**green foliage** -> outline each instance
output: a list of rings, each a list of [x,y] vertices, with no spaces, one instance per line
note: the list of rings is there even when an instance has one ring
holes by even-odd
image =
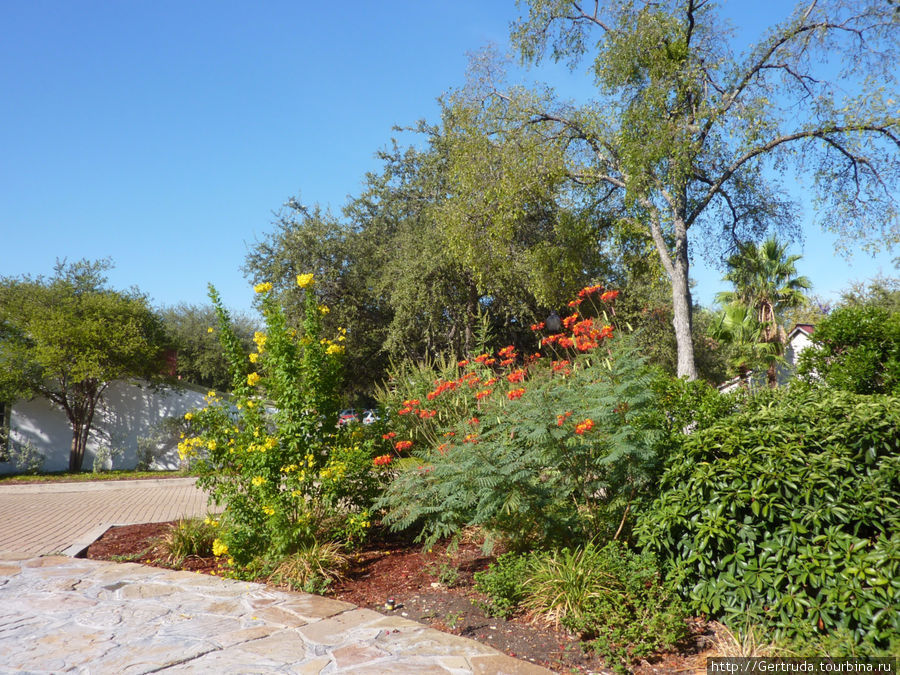
[[[900,596],[900,507],[900,405],[895,397],[857,395],[831,389],[796,386],[782,392],[766,392],[747,401],[743,410],[690,434],[668,459],[659,497],[641,517],[636,533],[645,549],[656,553],[692,608],[739,626],[742,621],[765,624],[783,636],[799,635],[799,625],[829,634],[840,630],[852,635],[856,644],[877,647],[897,638],[900,622],[897,609]]]
[[[397,415],[396,431],[399,450],[409,442],[413,456],[398,463],[399,469],[379,504],[388,510],[384,521],[396,529],[417,525],[427,543],[455,533],[468,524],[480,526],[508,537],[515,547],[524,548],[536,542],[584,541],[596,536],[610,539],[622,524],[630,504],[647,494],[659,463],[656,445],[661,436],[646,426],[654,404],[650,372],[625,338],[609,339],[614,331],[598,317],[586,318],[574,312],[567,320],[566,332],[545,337],[548,356],[519,357],[512,346],[502,349],[496,358],[483,355],[398,383],[398,391],[383,399],[383,408]]]
[[[518,609],[527,596],[527,590],[526,581],[530,572],[532,559],[530,555],[511,552],[499,556],[494,563],[490,564],[487,570],[474,574],[475,589],[489,597],[486,609],[490,615],[509,619]]]
[[[231,370],[217,335],[209,330],[218,324],[215,308],[210,305],[203,306],[180,304],[175,306],[162,308],[159,313],[170,341],[177,352],[177,375],[181,381],[229,392],[232,382]],[[231,314],[231,324],[236,336],[246,352],[252,348],[252,337],[258,326],[249,316]]]
[[[860,394],[886,393],[900,396],[900,311],[892,311],[872,303],[846,305],[836,309],[818,324],[813,335],[815,347],[806,349],[800,356],[799,373],[819,377],[833,387]]]
[[[220,340],[232,366],[233,397],[224,401],[212,390],[208,395],[206,408],[186,414],[191,429],[178,447],[184,457],[194,457],[200,485],[224,506],[218,551],[229,554],[237,565],[247,565],[258,555],[286,556],[324,537],[358,541],[369,526],[368,505],[377,489],[370,443],[353,438],[354,430],[337,430],[338,389],[343,352],[343,333],[334,341],[321,336],[321,310],[312,291],[312,275],[299,275],[296,283],[307,291],[302,329],[288,328],[284,312],[271,294],[271,284],[257,285],[267,329],[254,335],[257,351],[246,355],[213,288],[210,294],[218,315]]]
[[[182,519],[170,527],[169,531],[162,537],[158,544],[171,561],[181,561],[185,558],[191,556],[207,557],[212,555],[213,545],[217,531],[214,522],[209,517],[204,520],[198,519]]]
[[[612,541],[601,548],[589,543],[580,548],[570,548],[534,555],[530,573],[525,583],[527,596],[522,605],[532,612],[579,634],[590,641],[590,645],[622,670],[631,662],[659,650],[670,649],[687,634],[686,615],[682,602],[674,591],[662,584],[655,558],[648,553],[637,554],[624,547],[620,542]]]
[[[0,392],[22,396],[42,395],[64,411],[72,428],[73,437],[70,458],[70,471],[80,471],[96,408],[110,382],[119,379],[139,377],[155,381],[162,379],[164,349],[167,345],[161,322],[149,307],[146,298],[136,290],[121,292],[107,288],[104,273],[113,265],[107,260],[93,262],[83,261],[70,264],[58,261],[53,277],[2,278],[0,285]]]

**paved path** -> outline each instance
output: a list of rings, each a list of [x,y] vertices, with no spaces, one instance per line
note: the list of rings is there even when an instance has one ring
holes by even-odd
[[[170,521],[185,516],[190,517],[206,515],[208,507],[206,494],[196,487],[194,478],[170,478],[154,480],[103,481],[0,486],[0,551],[39,555],[63,552],[73,556],[113,525]]]
[[[152,481],[56,484],[0,487],[0,674],[77,672],[84,673],[277,673],[383,675],[473,675],[477,674],[546,675],[550,671],[508,656],[472,640],[446,634],[398,616],[382,614],[344,602],[301,593],[275,591],[263,585],[186,572],[177,572],[130,563],[117,563],[39,554],[66,549],[73,554],[112,524],[161,521],[206,513],[206,499],[189,478]]]
[[[301,593],[272,591],[263,585],[138,565],[53,556],[32,559],[0,555],[0,673],[53,673],[72,671],[87,673],[280,673],[382,675],[472,675],[476,674],[545,675],[550,671],[510,657],[474,641],[437,631],[401,617],[388,616],[339,601]]]

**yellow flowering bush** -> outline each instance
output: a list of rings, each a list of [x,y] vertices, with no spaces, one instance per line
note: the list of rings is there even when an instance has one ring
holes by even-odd
[[[321,312],[313,291],[312,275],[301,275],[306,299],[302,327],[289,329],[284,311],[268,288],[258,286],[266,328],[253,336],[258,351],[248,357],[234,333],[228,315],[214,289],[209,292],[219,319],[218,333],[232,369],[234,387],[230,400],[208,396],[206,408],[189,413],[189,432],[178,447],[185,455],[196,459],[200,485],[209,491],[215,501],[224,505],[218,538],[239,569],[260,555],[282,557],[322,536],[358,542],[369,525],[368,507],[377,494],[376,475],[372,466],[372,447],[349,439],[350,432],[337,429],[338,395],[343,346],[339,344],[343,332],[333,341],[321,335]]]

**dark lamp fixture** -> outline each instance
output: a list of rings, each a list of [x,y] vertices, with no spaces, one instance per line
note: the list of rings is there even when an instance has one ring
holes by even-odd
[[[561,329],[561,321],[559,316],[554,309],[550,314],[545,321],[545,327],[548,332],[553,333],[558,333]]]

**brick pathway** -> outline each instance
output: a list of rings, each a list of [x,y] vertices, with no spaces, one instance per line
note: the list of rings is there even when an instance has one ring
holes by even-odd
[[[194,485],[195,478],[171,478],[157,480],[107,481],[80,483],[50,483],[35,485],[16,485],[0,486],[0,552],[12,552],[30,555],[43,555],[61,552],[72,555],[98,537],[111,525],[158,522],[205,515],[208,511],[207,496]]]

